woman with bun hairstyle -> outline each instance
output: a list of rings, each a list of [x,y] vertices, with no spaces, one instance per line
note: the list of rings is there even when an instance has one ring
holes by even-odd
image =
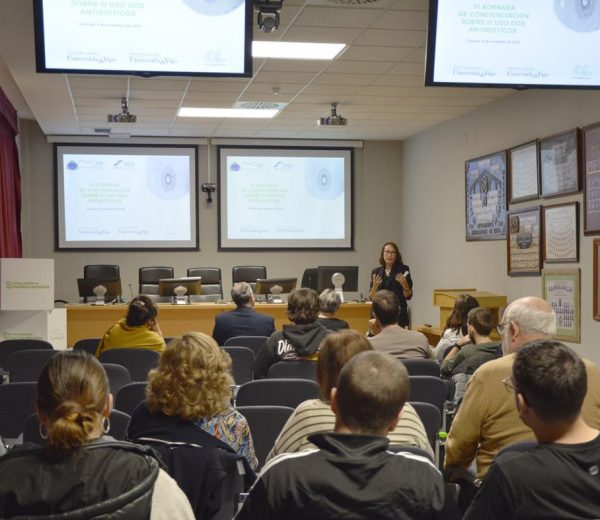
[[[153,350],[160,352],[165,350],[165,342],[157,319],[158,309],[154,302],[146,296],[141,295],[133,299],[129,304],[126,317],[120,320],[110,328],[104,335],[96,351],[97,358],[104,351],[116,348],[139,348]]]
[[[467,336],[467,318],[469,311],[479,306],[478,300],[472,296],[467,294],[460,294],[456,300],[452,312],[447,319],[444,330],[441,337],[434,350],[434,358],[440,362],[444,360],[444,355],[449,348]]]
[[[174,480],[160,468],[160,464],[148,448],[125,442],[119,442],[108,436],[112,400],[105,371],[99,361],[84,351],[64,351],[56,354],[45,366],[38,380],[36,412],[40,422],[40,435],[47,439],[47,446],[23,445],[15,448],[0,459],[0,518],[35,518],[106,519],[111,518],[192,520],[194,516],[188,500]]]

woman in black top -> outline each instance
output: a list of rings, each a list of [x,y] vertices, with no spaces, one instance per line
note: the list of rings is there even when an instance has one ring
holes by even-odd
[[[413,295],[412,287],[413,285],[408,266],[403,263],[402,258],[397,245],[393,242],[386,242],[382,248],[379,260],[380,266],[372,270],[370,285],[369,299],[372,299],[376,292],[380,290],[389,290],[395,293],[398,298],[400,303],[398,319],[398,324],[404,327],[408,327],[408,311],[407,300],[411,299]]]

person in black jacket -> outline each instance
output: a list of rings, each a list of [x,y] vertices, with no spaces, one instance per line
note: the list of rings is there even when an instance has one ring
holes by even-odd
[[[444,504],[444,486],[441,474],[429,460],[413,454],[387,452],[389,441],[384,435],[395,428],[402,408],[409,395],[408,374],[401,362],[384,353],[373,351],[366,351],[356,355],[342,368],[337,385],[331,392],[331,407],[336,416],[335,432],[314,434],[308,439],[320,449],[277,456],[265,466],[260,478],[252,488],[236,520],[305,519],[317,520],[426,519],[439,518]]]

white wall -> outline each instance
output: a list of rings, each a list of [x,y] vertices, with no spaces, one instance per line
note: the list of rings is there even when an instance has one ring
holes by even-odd
[[[515,93],[460,118],[446,123],[406,141],[403,147],[400,232],[405,256],[415,280],[415,297],[411,303],[413,323],[438,323],[439,316],[432,304],[432,289],[444,287],[472,287],[507,295],[509,301],[527,295],[541,296],[541,276],[507,277],[506,241],[465,242],[465,195],[464,162],[469,159],[517,145],[532,139],[600,121],[600,93],[577,91],[529,91]],[[592,319],[593,255],[592,247],[593,237],[584,237],[581,225],[580,236],[580,264],[552,264],[548,267],[581,267],[582,343],[572,346],[591,360],[600,363],[600,351],[597,347],[600,324]],[[580,194],[542,201],[544,205],[583,200]],[[510,206],[516,208],[537,205],[541,201],[531,201]]]

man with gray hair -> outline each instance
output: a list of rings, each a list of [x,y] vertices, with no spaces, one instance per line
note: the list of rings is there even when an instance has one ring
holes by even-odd
[[[252,289],[248,283],[244,282],[239,282],[234,284],[231,290],[231,297],[236,306],[235,310],[222,313],[215,317],[215,324],[212,336],[219,345],[223,346],[228,338],[239,336],[263,336],[270,337],[275,330],[273,318],[256,312],[253,308],[256,302]]]
[[[503,357],[486,363],[477,369],[469,381],[464,399],[450,429],[445,447],[445,467],[456,466],[466,469],[476,460],[478,478],[484,477],[498,451],[509,444],[535,438],[532,430],[520,420],[514,402],[514,395],[506,391],[502,381],[511,377],[515,353],[525,345],[533,341],[551,339],[556,333],[556,316],[551,306],[539,297],[524,297],[513,302],[507,307],[497,328],[502,338]],[[588,378],[588,391],[582,407],[582,415],[587,424],[595,428],[600,428],[600,374],[596,366],[584,359]]]

